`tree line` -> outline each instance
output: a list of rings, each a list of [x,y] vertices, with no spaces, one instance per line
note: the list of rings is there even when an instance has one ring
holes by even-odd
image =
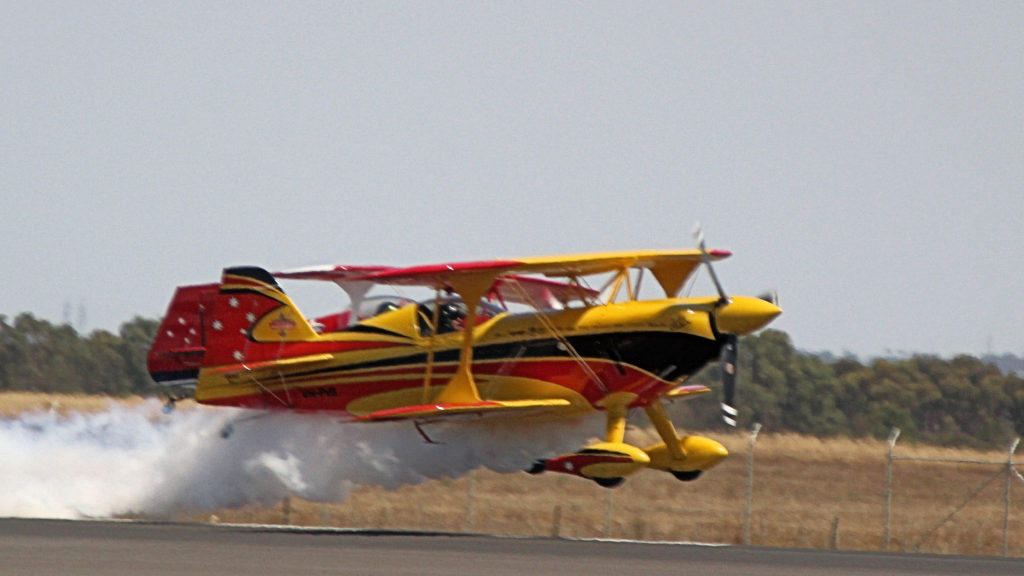
[[[966,445],[984,448],[1001,446],[1024,434],[1024,378],[1015,373],[1004,373],[995,364],[973,356],[961,355],[948,359],[930,355],[918,355],[902,358],[880,358],[864,363],[853,357],[830,359],[796,350],[787,334],[773,329],[741,339],[737,381],[741,416],[738,425],[748,427],[756,421],[773,431],[787,431],[818,436],[887,437],[893,427],[901,428],[901,437],[939,445]],[[717,425],[717,402],[688,401],[689,414],[700,427]],[[720,366],[709,366],[692,381],[715,387],[721,376]]]
[[[101,329],[84,336],[67,324],[56,325],[23,312],[10,322],[6,316],[0,315],[0,390],[76,394],[92,394],[118,396],[155,394],[158,387],[151,379],[146,368],[146,356],[159,324],[158,320],[137,317],[121,325],[117,335]]]
[[[936,444],[992,447],[1024,434],[1024,380],[1018,374],[1002,372],[995,364],[965,354],[949,359],[925,355],[894,359],[875,359],[865,363],[855,358],[822,356],[797,350],[787,334],[773,329],[741,339],[738,375],[740,427],[758,422],[775,432],[788,431],[819,436],[886,437],[893,426],[901,428],[903,437]],[[116,335],[100,329],[83,336],[68,324],[54,324],[24,312],[11,320],[0,314],[0,390],[116,395],[158,395],[159,387],[151,380],[146,369],[146,356],[160,320],[137,317],[121,325]],[[720,427],[717,401],[699,398],[672,406],[688,428]],[[707,384],[717,391],[722,369],[714,363],[695,376],[690,382]]]

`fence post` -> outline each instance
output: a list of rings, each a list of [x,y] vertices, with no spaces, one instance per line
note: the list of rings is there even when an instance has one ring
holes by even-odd
[[[838,515],[833,517],[833,521],[831,526],[830,539],[830,548],[833,550],[839,550],[839,532],[840,518]]]
[[[554,538],[560,538],[561,518],[562,514],[561,505],[556,505],[554,509],[552,530],[551,535]]]
[[[1005,497],[1005,507],[1003,527],[1002,554],[1005,558],[1008,554],[1008,542],[1009,524],[1011,505],[1011,488],[1015,470],[1014,467],[1014,453],[1020,442],[1020,438],[1017,438],[1011,445],[1008,452],[1006,478],[1004,497]]]
[[[760,423],[754,423],[751,429],[751,434],[748,443],[747,472],[746,503],[744,519],[743,540],[745,545],[749,546],[751,543],[751,528],[750,530],[752,511],[752,498],[754,482],[754,451],[758,434],[762,426]]]
[[[613,508],[614,504],[614,490],[610,489],[605,490],[606,495],[604,525],[604,536],[607,540],[611,538]]]
[[[894,451],[896,442],[900,434],[900,428],[893,427],[888,439],[888,448],[885,483],[885,508],[884,541],[884,550],[890,551],[891,533],[891,518],[892,496],[892,473],[894,458]]]
[[[476,471],[474,468],[468,475],[467,501],[466,508],[466,512],[464,532],[468,533],[472,533],[474,529],[475,503],[475,487]]]

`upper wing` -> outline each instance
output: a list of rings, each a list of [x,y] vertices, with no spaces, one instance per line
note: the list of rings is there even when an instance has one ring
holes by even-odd
[[[626,268],[647,268],[653,270],[669,267],[691,270],[702,262],[702,252],[698,250],[684,250],[682,251],[638,251],[569,255],[561,256],[530,258],[521,260],[525,266],[523,273],[529,272],[540,273],[549,276],[580,276],[617,271]],[[713,250],[708,252],[712,260],[718,260],[730,256],[730,252],[722,250]]]
[[[380,266],[318,266],[305,268],[295,269],[271,273],[275,278],[310,280],[324,280],[337,282],[357,279],[370,274],[392,269],[394,267]]]
[[[475,261],[408,267],[368,266],[325,266],[274,272],[273,277],[295,279],[329,280],[342,284],[348,282],[368,282],[386,284],[435,287],[450,285],[452,281],[462,277],[490,277],[494,279],[511,275],[538,274],[550,277],[570,278],[619,271],[629,268],[645,268],[651,270],[668,295],[673,296],[677,294],[683,283],[702,262],[703,256],[701,250],[683,250],[679,251],[634,251],[568,255],[507,260]],[[558,299],[577,297],[574,285],[554,282],[549,283],[516,277],[520,284],[534,283],[527,288],[533,297],[546,289],[553,291]],[[719,260],[732,255],[728,250],[712,250],[707,253],[711,260]],[[517,301],[512,290],[504,290],[499,281],[493,288],[512,301]]]
[[[503,260],[441,264],[403,268],[390,268],[365,275],[360,279],[385,284],[441,286],[454,284],[461,279],[488,277],[495,279],[508,275],[539,274],[550,277],[575,277],[619,271],[630,268],[649,268],[669,297],[677,295],[685,281],[703,261],[704,255],[700,250],[679,251],[636,251],[529,258],[517,260]],[[707,252],[711,260],[719,260],[729,256],[730,252],[722,250],[715,250]]]
[[[598,291],[586,287],[533,277],[515,275],[496,279],[490,291],[506,303],[532,304],[534,302],[543,302],[551,308],[557,303],[564,305],[576,300],[580,301],[598,296]],[[274,272],[271,276],[284,279],[313,280],[331,281],[348,288],[351,284],[370,284],[378,282],[378,273],[393,271],[406,271],[399,277],[394,277],[381,283],[415,285],[436,285],[432,275],[412,274],[421,268],[401,268],[382,266],[320,266]],[[454,266],[460,269],[492,270],[491,263],[471,263]]]

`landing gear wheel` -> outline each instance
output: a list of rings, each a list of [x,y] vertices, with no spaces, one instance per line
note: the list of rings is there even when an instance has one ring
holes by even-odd
[[[671,474],[676,478],[681,481],[688,482],[695,480],[701,475],[702,471],[700,470],[696,470],[692,471],[671,471]]]
[[[529,468],[524,471],[530,474],[535,475],[543,473],[546,469],[546,460],[535,460]]]
[[[625,478],[621,477],[614,478],[593,478],[594,481],[599,485],[605,488],[614,488],[619,486],[625,482]]]

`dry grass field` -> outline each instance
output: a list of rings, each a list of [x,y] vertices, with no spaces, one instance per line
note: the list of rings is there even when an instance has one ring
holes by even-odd
[[[32,411],[56,411],[62,414],[73,412],[84,412],[89,413],[104,410],[113,402],[130,405],[140,403],[145,400],[139,397],[125,398],[116,400],[102,396],[71,395],[59,394],[44,394],[29,392],[2,392],[0,396],[0,418],[10,418],[22,413]]]
[[[648,471],[633,476],[619,489],[606,490],[581,479],[560,475],[498,474],[480,469],[471,477],[437,481],[390,491],[369,487],[356,489],[345,503],[321,504],[292,499],[272,509],[218,510],[215,521],[384,529],[471,532],[512,535],[558,535],[563,537],[742,543],[745,522],[748,442],[746,434],[715,435],[733,453],[730,459],[695,482],[684,484],[666,475]],[[886,443],[877,441],[827,440],[762,432],[756,444],[754,489],[752,495],[750,538],[753,545],[876,550],[884,548]],[[1004,511],[1005,466],[925,463],[898,461],[894,467],[891,536],[891,549],[920,552],[1001,555]],[[1009,527],[1009,555],[1024,556],[1024,486],[1016,478]],[[896,454],[943,458],[1004,460],[1006,454],[903,445]],[[957,508],[994,475],[999,475],[957,512]],[[211,519],[206,514],[181,519],[201,521]]]
[[[508,535],[558,535],[563,537],[742,543],[744,539],[749,433],[710,433],[730,450],[731,458],[693,483],[681,483],[668,475],[648,470],[635,475],[618,489],[605,490],[586,480],[562,475],[497,474],[483,469],[457,479],[443,479],[390,491],[374,487],[356,488],[345,502],[324,504],[291,498],[275,506],[220,510],[178,517],[184,521],[284,524],[354,528],[490,533]],[[749,541],[754,545],[875,550],[884,549],[886,442],[873,440],[819,439],[762,431],[756,442]],[[897,456],[997,461],[1003,464],[969,464],[899,461],[894,465],[891,534],[891,549],[937,553],[1001,555],[1007,475],[1005,446],[986,452],[905,444],[897,444]],[[103,399],[1,395],[0,414],[9,415],[30,408],[95,411],[107,406]],[[1009,523],[1009,555],[1024,556],[1024,482],[1013,477]],[[630,429],[626,439],[642,445],[653,439],[651,431]]]

